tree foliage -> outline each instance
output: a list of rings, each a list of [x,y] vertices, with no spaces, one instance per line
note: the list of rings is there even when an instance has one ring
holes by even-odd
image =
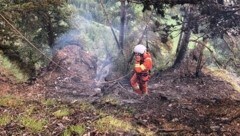
[[[64,0],[44,0],[40,1],[26,0],[1,0],[0,9],[1,18],[0,21],[0,35],[1,39],[0,42],[0,48],[7,57],[11,60],[17,63],[21,67],[29,73],[35,73],[36,69],[36,65],[42,65],[45,59],[42,58],[43,55],[38,52],[31,47],[29,45],[17,31],[21,32],[23,36],[24,36],[30,41],[39,49],[48,54],[49,51],[47,51],[49,47],[53,47],[56,37],[60,34],[66,31],[69,27],[67,20],[72,10],[66,8],[67,6]]]
[[[20,31],[28,39],[41,50],[50,55],[50,50],[54,45],[56,38],[61,34],[67,31],[70,27],[68,17],[72,14],[72,9],[69,8],[69,4],[74,4],[77,8],[77,14],[84,17],[89,20],[97,22],[108,26],[107,18],[108,18],[115,30],[120,30],[121,15],[120,17],[121,9],[120,11],[121,3],[117,0],[102,0],[108,14],[105,16],[99,1],[91,0],[43,0],[39,1],[29,0],[0,0],[0,13],[5,19],[1,17],[0,22],[0,50],[10,59],[15,61],[23,68],[27,67],[31,72],[36,71],[36,65],[43,65],[45,61],[43,55],[30,47],[26,41],[17,33],[9,23],[10,23]],[[228,4],[225,0],[125,0],[125,29],[124,36],[126,41],[123,49],[128,50],[133,45],[137,44],[139,38],[144,35],[144,28],[148,22],[144,18],[144,13],[148,18],[150,14],[145,14],[147,10],[153,12],[147,31],[150,31],[149,42],[154,39],[159,39],[154,45],[166,44],[175,36],[171,35],[176,31],[183,32],[189,31],[189,34],[194,34],[210,38],[211,39],[224,39],[225,41],[229,41],[229,37],[237,37],[240,33],[240,2],[235,0],[228,0]],[[177,14],[169,14],[165,11],[177,5],[181,5]],[[171,20],[175,20],[174,23],[161,23],[162,19]],[[230,51],[235,54],[230,57],[232,58],[238,58],[236,50]],[[184,8],[187,5],[190,9],[192,13],[186,13]],[[188,22],[184,22],[187,15],[189,17]],[[184,23],[188,27],[182,27]],[[219,47],[214,46],[216,50]],[[227,42],[226,43],[231,44],[231,42]]]
[[[143,5],[142,11],[150,10],[154,11],[162,17],[165,18],[165,10],[179,4],[183,5],[189,5],[191,12],[190,14],[186,14],[183,12],[182,16],[184,17],[189,16],[191,19],[187,23],[188,26],[186,30],[182,27],[181,31],[184,33],[188,31],[199,36],[206,37],[213,39],[218,39],[216,38],[224,39],[228,39],[228,41],[232,39],[240,34],[240,2],[235,0],[198,0],[200,1],[194,0],[129,0],[129,2],[141,4]],[[232,44],[226,46],[223,50],[230,49],[228,56],[233,56],[230,54],[234,52],[231,46],[233,47],[239,48],[239,46],[236,47],[236,42],[229,42]],[[180,19],[178,15],[172,17],[172,19],[176,19],[178,26],[186,22]],[[172,29],[168,28],[173,28],[177,26],[171,25],[167,25],[165,31],[169,37]],[[233,55],[235,59],[240,60],[234,55]],[[215,49],[221,49],[215,46],[214,45]],[[184,7],[180,8],[184,11]],[[236,50],[235,50],[234,54],[236,54]],[[229,59],[233,60],[232,58]],[[187,44],[189,43],[184,43]],[[186,46],[181,46],[184,47]]]
[[[233,0],[228,1],[220,0],[166,0],[134,0],[128,2],[136,2],[143,5],[143,11],[148,10],[154,10],[158,13],[164,17],[166,7],[171,7],[175,5],[184,4],[192,4],[193,12],[193,17],[192,19],[190,28],[192,29],[194,33],[201,33],[208,34],[210,37],[223,36],[226,32],[231,31],[231,33],[235,35],[239,35],[240,33],[240,25],[239,21],[240,19],[240,2]]]

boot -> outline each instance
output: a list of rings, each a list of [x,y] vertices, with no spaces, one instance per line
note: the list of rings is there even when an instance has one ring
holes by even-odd
[[[138,90],[134,90],[134,92],[140,95],[142,95],[143,94],[141,90],[139,88]]]

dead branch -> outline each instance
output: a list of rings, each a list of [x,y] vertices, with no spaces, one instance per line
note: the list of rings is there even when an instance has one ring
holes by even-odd
[[[235,115],[237,116],[232,117],[229,121],[230,123],[239,118],[240,118],[240,114]]]
[[[211,54],[212,57],[219,68],[223,66],[224,65],[220,63],[217,59],[213,53],[213,51],[211,49],[201,42],[196,40],[190,40],[190,42],[192,42],[200,44],[206,48],[208,49]]]
[[[235,59],[233,58],[229,58],[229,60],[225,63],[226,64],[222,67],[226,69],[226,68],[228,65],[228,64],[232,62],[233,64],[236,68],[240,68],[240,64],[236,63]]]
[[[126,87],[125,89],[118,81],[118,85],[123,89],[127,91]]]

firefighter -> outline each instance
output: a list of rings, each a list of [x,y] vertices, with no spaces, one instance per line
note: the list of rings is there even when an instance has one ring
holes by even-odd
[[[140,95],[144,95],[144,94],[148,95],[148,91],[147,84],[150,78],[150,71],[152,68],[152,59],[150,53],[149,53],[144,45],[139,44],[134,47],[134,56],[135,60],[134,65],[134,73],[130,80],[131,85],[133,89],[133,91]]]

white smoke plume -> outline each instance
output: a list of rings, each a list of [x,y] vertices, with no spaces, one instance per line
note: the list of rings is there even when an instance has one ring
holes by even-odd
[[[76,0],[69,0],[69,4],[70,4],[77,9],[75,14],[73,14],[70,21],[71,23],[71,29],[66,33],[57,38],[55,45],[53,49],[53,53],[55,53],[55,51],[60,49],[67,45],[75,45],[79,46],[84,50],[96,56],[98,60],[97,64],[97,68],[95,81],[104,81],[105,77],[108,75],[110,70],[112,66],[112,59],[117,53],[117,46],[112,33],[109,27],[103,24],[98,23],[94,21],[91,12],[85,12],[84,14],[80,14],[77,10],[81,8],[81,4]]]

